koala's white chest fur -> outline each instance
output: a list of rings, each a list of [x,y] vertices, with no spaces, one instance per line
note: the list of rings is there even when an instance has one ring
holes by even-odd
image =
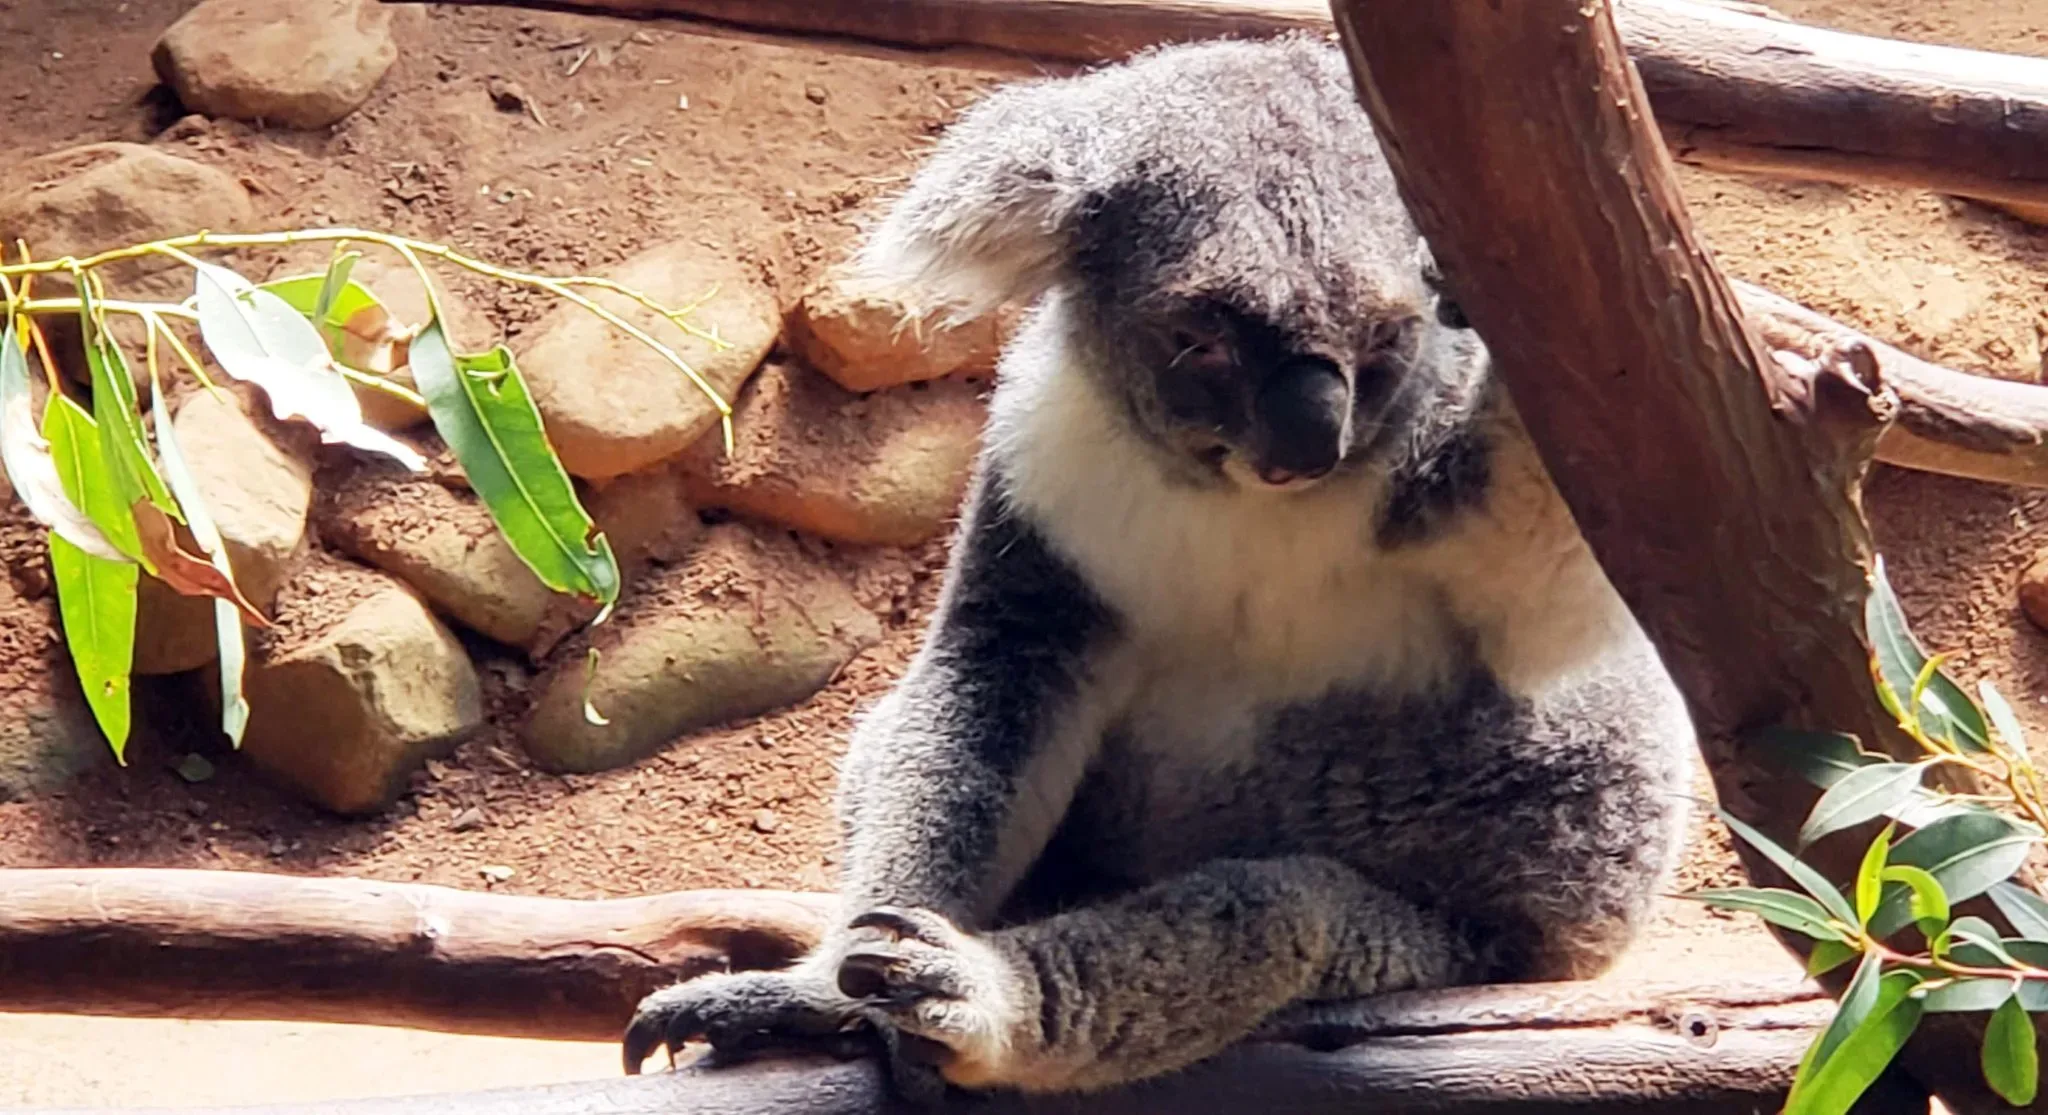
[[[1583,542],[1531,449],[1515,429],[1505,427],[1492,458],[1490,487],[1481,503],[1424,541],[1390,550],[1376,544],[1381,479],[1353,473],[1294,494],[1197,489],[1169,482],[1087,375],[1026,364],[1010,370],[998,392],[990,430],[1012,499],[1116,612],[1125,630],[1119,649],[1095,664],[1097,691],[1139,738],[1192,747],[1248,740],[1259,713],[1343,688],[1396,695],[1424,691],[1449,677],[1472,649],[1509,689],[1530,694],[1572,675],[1635,627]]]

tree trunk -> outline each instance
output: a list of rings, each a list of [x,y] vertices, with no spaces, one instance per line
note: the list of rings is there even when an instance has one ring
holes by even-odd
[[[1752,5],[1673,0],[1621,0],[1621,30],[1674,153],[1682,160],[1716,168],[1799,178],[1920,188],[1988,201],[2030,218],[2048,212],[2048,59],[1913,44],[1812,28],[1751,13]],[[862,0],[858,3],[822,3],[817,0],[454,0],[461,3],[506,3],[641,16],[674,16],[775,33],[839,37],[911,49],[974,47],[1070,63],[1095,63],[1163,42],[1329,28],[1329,6],[1316,0]]]
[[[595,902],[483,894],[426,886],[204,870],[0,869],[0,1010],[133,1016],[371,1023],[501,1036],[593,1040],[616,1040],[642,995],[679,979],[727,967],[776,967],[798,957],[815,942],[831,906],[828,896],[741,891],[702,891]]]
[[[1858,494],[1870,455],[1896,404],[1870,359],[1830,359],[1813,378],[1796,378],[1768,356],[1694,231],[1609,4],[1603,0],[1436,0],[1430,4],[1337,0],[1332,7],[1360,89],[1405,195],[1469,320],[1493,343],[1497,369],[1587,539],[1685,692],[1722,805],[1788,846],[1818,793],[1772,764],[1751,733],[1778,724],[1851,732],[1876,749],[1915,753],[1873,695],[1861,615],[1872,549]],[[1981,1017],[1931,1016],[1901,1056],[1908,1071],[1958,1113],[2004,1110],[1977,1072]],[[1819,842],[1806,857],[1836,882],[1854,877],[1861,833]],[[1738,850],[1758,883],[1784,885],[1789,881],[1745,845]]]

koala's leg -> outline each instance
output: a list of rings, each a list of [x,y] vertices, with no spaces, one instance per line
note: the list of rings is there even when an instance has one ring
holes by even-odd
[[[1048,1092],[1093,1090],[1160,1075],[1202,1060],[1252,1033],[1266,1017],[1292,1003],[1450,985],[1468,977],[1476,965],[1472,951],[1445,922],[1334,861],[1308,856],[1276,859],[1217,861],[1105,904],[990,933],[974,934],[927,910],[875,910],[854,920],[865,935],[848,949],[839,979],[843,991],[863,999],[919,1044],[944,1078],[963,1087]]]
[[[860,721],[842,767],[839,806],[844,847],[841,894],[845,918],[812,955],[785,972],[720,974],[701,978],[649,995],[630,1024],[623,1053],[630,1073],[656,1048],[704,1039],[720,1050],[752,1048],[786,1037],[804,1045],[851,1028],[871,1017],[839,990],[837,975],[848,936],[845,920],[875,907],[896,905],[938,911],[956,925],[985,925],[1039,854],[1063,815],[1100,740],[1104,706],[1088,675],[1087,658],[1114,626],[1085,583],[1051,552],[1029,523],[1002,507],[1000,494],[986,475],[978,482],[931,632],[898,686]]]

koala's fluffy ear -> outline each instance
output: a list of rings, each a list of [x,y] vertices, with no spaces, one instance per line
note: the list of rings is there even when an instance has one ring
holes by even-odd
[[[1047,290],[1072,255],[1076,229],[1087,195],[1080,161],[1089,149],[1085,123],[1066,110],[1069,90],[1057,82],[1033,82],[1000,89],[966,111],[946,133],[862,247],[855,264],[868,279],[894,288],[909,300],[963,319],[976,317],[1007,302],[1031,299]]]

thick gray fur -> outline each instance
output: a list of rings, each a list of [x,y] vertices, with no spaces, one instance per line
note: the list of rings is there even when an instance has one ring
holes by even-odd
[[[1606,968],[1632,937],[1679,845],[1694,737],[1679,695],[1575,529],[1489,368],[1485,348],[1425,277],[1428,258],[1333,45],[1299,38],[1165,48],[1112,68],[997,90],[949,130],[864,250],[868,270],[969,315],[1012,300],[1034,306],[1003,356],[983,455],[932,628],[901,682],[859,722],[841,773],[844,926],[791,971],[709,976],[651,995],[627,1035],[627,1059],[703,1037],[723,1049],[872,1028],[889,1043],[901,1083],[1052,1092],[1100,1089],[1166,1073],[1216,1053],[1286,1006],[1452,984],[1586,977]]]

